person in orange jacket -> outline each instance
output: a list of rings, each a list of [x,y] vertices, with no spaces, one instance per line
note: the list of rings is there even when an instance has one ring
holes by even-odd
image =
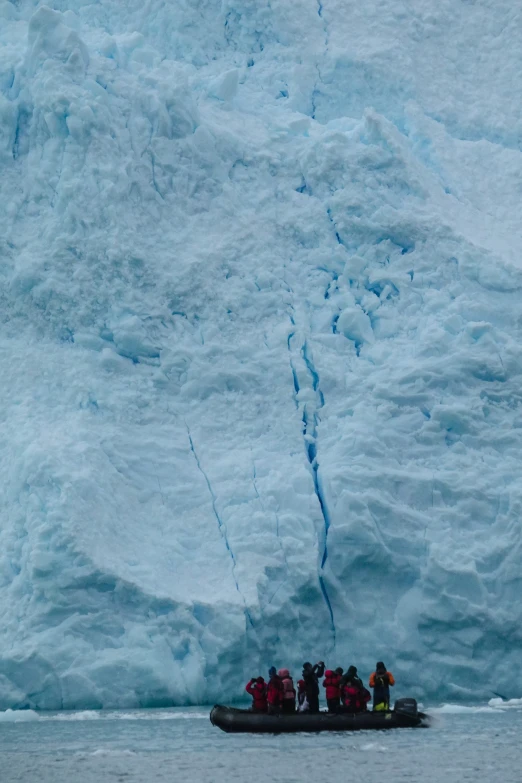
[[[391,672],[387,671],[385,664],[381,661],[376,664],[376,670],[370,675],[369,684],[373,691],[373,711],[384,711],[389,709],[390,695],[390,686],[394,686],[395,682],[394,678]]]

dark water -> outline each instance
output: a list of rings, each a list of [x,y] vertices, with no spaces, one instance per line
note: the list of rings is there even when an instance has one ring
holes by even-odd
[[[346,734],[284,735],[276,736],[228,735],[210,725],[207,711],[202,708],[152,711],[48,714],[39,716],[28,714],[23,722],[14,722],[12,714],[0,714],[0,783],[30,782],[49,783],[103,783],[110,781],[141,783],[165,781],[271,783],[343,782],[394,783],[412,781],[426,783],[498,783],[522,783],[522,708],[447,708],[432,710],[436,720],[431,728]]]

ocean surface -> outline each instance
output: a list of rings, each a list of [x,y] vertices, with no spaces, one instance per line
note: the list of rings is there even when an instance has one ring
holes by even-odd
[[[521,761],[522,709],[516,706],[503,708],[446,706],[426,710],[435,716],[430,729],[409,729],[384,732],[334,733],[270,736],[228,735],[213,727],[208,720],[208,710],[200,707],[162,710],[50,713],[0,713],[0,783],[35,781],[41,783],[101,783],[112,780],[127,783],[149,783],[159,781],[223,782],[227,781],[301,783],[308,781],[387,783],[418,781],[425,783],[462,783],[466,781],[517,783],[521,780]]]

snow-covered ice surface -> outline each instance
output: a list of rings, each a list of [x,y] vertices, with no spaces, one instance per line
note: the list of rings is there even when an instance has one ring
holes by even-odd
[[[517,5],[510,0],[202,0],[0,1],[0,476],[0,706],[51,709],[202,703],[241,696],[245,680],[272,664],[294,667],[311,657],[367,671],[383,657],[406,693],[447,700],[522,695],[521,644],[522,377],[521,310],[522,52]]]

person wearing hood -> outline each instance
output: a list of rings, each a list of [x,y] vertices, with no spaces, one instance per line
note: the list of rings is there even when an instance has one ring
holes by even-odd
[[[371,698],[371,694],[364,686],[362,681],[357,674],[357,668],[354,666],[350,666],[346,674],[343,678],[341,684],[341,699],[344,712],[354,713],[366,711],[368,702]]]
[[[340,696],[341,692],[340,688],[341,678],[341,674],[338,669],[334,671],[330,670],[326,670],[325,674],[325,678],[323,682],[323,686],[326,690],[326,697],[328,709],[329,712],[338,712],[340,707]]]
[[[267,687],[263,677],[252,678],[247,684],[245,690],[253,697],[252,710],[254,712],[267,712]]]
[[[387,671],[385,664],[381,661],[376,663],[376,670],[370,675],[369,684],[373,690],[373,711],[385,711],[389,709],[390,695],[390,686],[394,686],[395,682],[394,678],[391,672]]]
[[[309,712],[319,712],[319,686],[318,679],[323,676],[325,668],[325,663],[321,661],[313,665],[309,662],[305,662],[303,666],[302,677],[304,684],[304,688]]]
[[[288,669],[282,668],[277,673],[282,682],[283,687],[282,708],[283,714],[291,714],[295,713],[295,706],[296,692],[294,686],[292,677],[291,677]]]
[[[282,680],[278,675],[275,667],[271,667],[269,671],[270,677],[267,687],[267,692],[268,714],[278,714],[281,712],[284,692]]]
[[[350,665],[345,673],[342,678],[341,683],[341,688],[349,681],[360,685],[360,687],[364,687],[361,679],[358,675],[357,671],[357,667]]]

